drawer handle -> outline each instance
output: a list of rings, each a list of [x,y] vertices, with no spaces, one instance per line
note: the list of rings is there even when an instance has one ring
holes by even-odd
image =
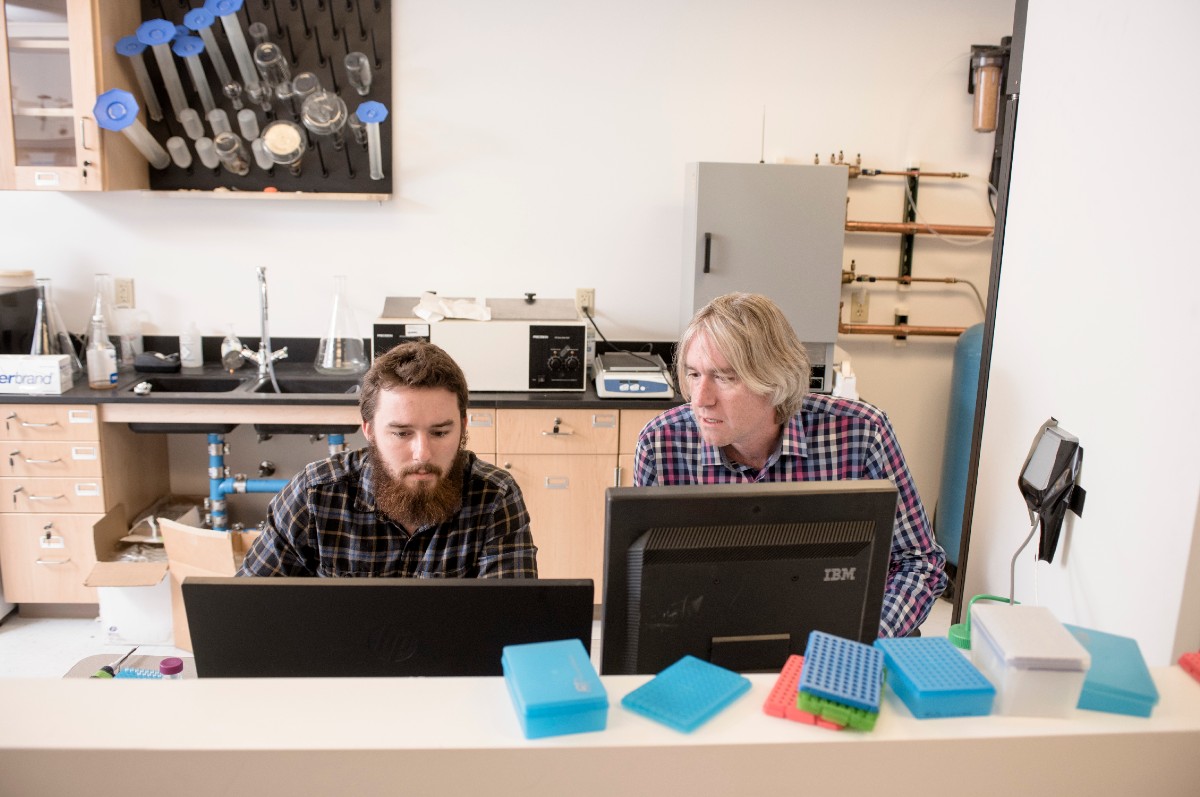
[[[49,496],[31,495],[27,496],[27,500],[34,501],[48,501],[61,500],[66,498],[65,494],[60,494],[56,496]],[[24,492],[24,486],[19,486],[13,490],[13,503],[16,505],[18,493]]]
[[[36,465],[55,464],[63,462],[61,458],[49,459],[36,459],[26,458],[23,460],[25,464]]]
[[[546,431],[544,430],[540,433],[544,436],[570,436],[574,434],[574,432],[569,430],[564,431],[560,429],[561,420],[555,417],[552,431]]]
[[[558,490],[569,489],[569,478],[564,476],[557,477],[549,476],[545,478],[545,488]]]
[[[50,565],[54,566],[58,565],[62,565],[70,563],[70,558],[64,559],[57,559],[51,560],[38,558],[35,563],[39,565]]]
[[[15,420],[22,428],[47,428],[55,426],[58,426],[58,422],[54,421],[47,423],[37,423],[22,421],[15,412],[6,417],[6,421]]]

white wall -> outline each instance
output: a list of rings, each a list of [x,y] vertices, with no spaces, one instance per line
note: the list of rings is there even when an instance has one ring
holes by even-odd
[[[923,181],[919,197],[923,218],[949,224],[992,224],[984,186],[994,137],[970,130],[971,97],[965,91],[969,45],[995,43],[1012,31],[1012,0],[861,0],[845,3],[828,0],[615,0],[599,3],[581,0],[394,0],[395,95],[389,119],[396,127],[394,199],[385,203],[223,201],[142,193],[99,195],[0,193],[0,269],[31,268],[52,280],[67,325],[82,328],[93,272],[133,277],[146,332],[177,333],[194,319],[206,335],[223,334],[229,322],[245,335],[257,332],[255,266],[269,265],[273,335],[318,337],[330,311],[330,275],[344,272],[364,336],[386,297],[434,289],[446,294],[567,297],[578,287],[596,287],[600,327],[609,338],[675,340],[682,249],[684,164],[693,161],[758,162],[766,108],[765,160],[811,162],[815,153],[861,153],[867,167],[970,172],[967,181]],[[843,340],[860,374],[860,390],[892,415],[921,490],[932,510],[938,486],[953,340],[916,339],[899,348],[888,337]],[[870,322],[891,323],[894,303],[905,302],[914,324],[967,326],[983,319],[969,288],[874,289]],[[916,251],[915,274],[972,279],[985,292],[990,251],[987,241],[967,247],[921,238]],[[851,218],[899,221],[903,203],[900,180],[878,177],[851,184]],[[897,274],[898,237],[851,235],[846,251],[863,273]]]
[[[1173,162],[1193,147],[1198,116],[1189,54],[1200,23],[1200,5],[1159,0],[1134,6],[1121,0],[1034,1],[1030,3],[1009,212],[966,594],[1009,591],[1009,562],[1030,525],[1015,481],[1036,429],[1051,415],[1085,447],[1081,484],[1089,491],[1083,516],[1068,523],[1054,564],[1033,564],[1034,543],[1018,565],[1016,599],[1048,606],[1063,620],[1137,638],[1151,666],[1172,662],[1182,650],[1200,647],[1200,621],[1195,603],[1200,581],[1197,550],[1200,433],[1194,419],[1200,383],[1196,368],[1199,273],[1194,248],[1195,220],[1200,214],[1193,183]]]

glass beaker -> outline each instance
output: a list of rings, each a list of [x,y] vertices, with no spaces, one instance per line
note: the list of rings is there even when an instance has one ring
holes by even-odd
[[[30,353],[34,355],[47,354],[64,354],[69,357],[73,378],[78,378],[83,370],[81,361],[53,300],[49,278],[38,278],[36,282],[38,290],[37,309],[37,317],[35,329],[36,336]]]
[[[365,371],[368,365],[361,336],[352,311],[346,299],[346,277],[342,275],[334,276],[335,286],[334,304],[327,333],[320,341],[319,348],[315,363],[315,369],[322,374],[357,374]]]
[[[340,151],[343,147],[344,139],[342,131],[347,121],[348,114],[345,102],[334,93],[324,90],[318,90],[306,98],[301,107],[302,122],[309,131],[318,136],[332,136],[334,149]]]

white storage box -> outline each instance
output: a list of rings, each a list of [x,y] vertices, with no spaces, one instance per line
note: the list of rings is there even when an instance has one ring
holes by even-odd
[[[0,355],[0,393],[17,394],[62,394],[73,387],[73,378],[70,361],[67,355]]]
[[[971,619],[971,644],[972,660],[997,689],[994,713],[1012,715],[1062,717],[1069,716],[1075,710],[1090,663],[1089,653],[1045,607],[999,604],[975,605]]]

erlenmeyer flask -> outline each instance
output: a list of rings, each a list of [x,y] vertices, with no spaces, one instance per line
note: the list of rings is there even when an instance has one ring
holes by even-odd
[[[368,365],[364,352],[363,342],[351,309],[346,300],[346,276],[334,276],[335,290],[333,307],[327,333],[320,341],[315,367],[318,372],[325,374],[355,374],[365,371]]]
[[[49,278],[37,278],[38,293],[35,338],[30,353],[35,355],[44,354],[65,354],[69,357],[73,378],[77,379],[82,374],[83,368],[73,343],[64,325],[53,300]]]

